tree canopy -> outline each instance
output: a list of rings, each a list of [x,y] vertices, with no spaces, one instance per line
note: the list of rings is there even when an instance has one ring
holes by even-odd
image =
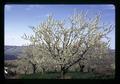
[[[68,69],[75,64],[84,59],[84,58],[88,56],[85,54],[89,53],[90,56],[95,56],[93,57],[99,56],[99,58],[104,55],[101,54],[107,51],[104,50],[110,47],[109,46],[110,39],[107,35],[108,33],[112,31],[113,27],[112,25],[108,25],[102,24],[100,22],[100,15],[98,14],[94,16],[96,17],[88,18],[89,13],[88,15],[86,12],[74,12],[74,14],[66,19],[64,20],[58,20],[54,18],[54,17],[50,15],[46,20],[42,22],[36,27],[31,27],[32,31],[33,29],[34,34],[29,36],[25,34],[24,34],[23,38],[30,41],[32,46],[35,48],[33,49],[32,49],[31,53],[33,52],[34,54],[32,59],[33,59],[38,63],[40,63],[43,59],[41,58],[47,58],[47,60],[52,57],[55,61],[55,62],[61,66],[61,71],[64,71]],[[103,39],[107,41],[103,42]],[[96,53],[93,52],[95,51]],[[45,59],[43,60],[46,61]],[[29,56],[31,56],[30,54]],[[93,55],[90,55],[91,54]]]

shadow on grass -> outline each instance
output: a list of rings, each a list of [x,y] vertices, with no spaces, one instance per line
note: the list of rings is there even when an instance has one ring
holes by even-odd
[[[109,75],[104,75],[92,73],[80,72],[68,72],[66,75],[66,79],[114,79],[114,75],[111,75],[107,76]],[[59,72],[48,72],[43,74],[39,73],[34,74],[22,75],[21,74],[20,79],[59,79],[57,78],[61,75],[60,74]]]

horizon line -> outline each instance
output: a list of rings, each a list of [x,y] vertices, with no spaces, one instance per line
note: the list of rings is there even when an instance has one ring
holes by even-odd
[[[11,45],[7,44],[9,45],[4,45],[4,47],[7,46],[29,46],[27,45]],[[115,51],[115,48],[111,48],[109,49],[114,49]]]

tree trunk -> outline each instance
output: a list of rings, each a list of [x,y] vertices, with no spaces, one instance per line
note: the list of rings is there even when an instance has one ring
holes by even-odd
[[[59,78],[64,79],[65,78],[66,70],[62,70],[61,73],[61,77]]]
[[[86,52],[88,51],[89,47],[80,55],[80,57],[79,59],[78,59],[71,63],[70,61],[70,63],[66,63],[63,67],[63,65],[61,65],[61,77],[64,78],[65,76],[65,75],[70,67],[79,62],[82,58],[81,58],[82,56],[83,57]],[[83,72],[83,69],[85,66],[83,65],[82,70]]]
[[[25,69],[25,75],[26,75],[28,70],[26,66]]]
[[[26,76],[27,72],[25,69],[25,74]]]
[[[64,79],[66,74],[68,70],[69,69],[64,67],[66,66],[62,67],[64,66],[61,66],[61,73],[60,78],[63,79]]]
[[[45,68],[44,67],[40,67],[42,68],[42,74],[46,73],[45,72]]]
[[[37,73],[36,72],[36,64],[32,64],[33,68],[33,74]]]
[[[85,71],[83,70],[85,66],[84,65],[80,65],[80,72],[81,72]]]
[[[33,70],[33,74],[37,73],[36,72],[37,67],[36,64],[30,61],[28,62],[31,63]]]

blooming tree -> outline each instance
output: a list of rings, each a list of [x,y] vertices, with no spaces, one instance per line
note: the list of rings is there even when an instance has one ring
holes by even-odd
[[[39,26],[35,27],[31,27],[34,33],[34,34],[29,36],[25,34],[24,37],[24,39],[29,40],[31,43],[41,54],[36,54],[34,57],[36,61],[40,61],[41,56],[49,58],[50,57],[52,57],[61,67],[61,76],[63,77],[70,67],[79,62],[86,56],[86,54],[89,50],[92,46],[92,48],[96,46],[96,44],[100,42],[104,39],[106,39],[106,44],[109,44],[110,41],[107,35],[110,31],[112,31],[113,26],[111,25],[105,25],[100,24],[100,15],[98,14],[94,16],[96,17],[90,18],[89,19],[87,12],[74,12],[74,14],[67,19],[65,20],[57,20],[52,16],[48,16],[47,20],[42,22],[41,23]],[[97,54],[93,56],[97,56]]]

